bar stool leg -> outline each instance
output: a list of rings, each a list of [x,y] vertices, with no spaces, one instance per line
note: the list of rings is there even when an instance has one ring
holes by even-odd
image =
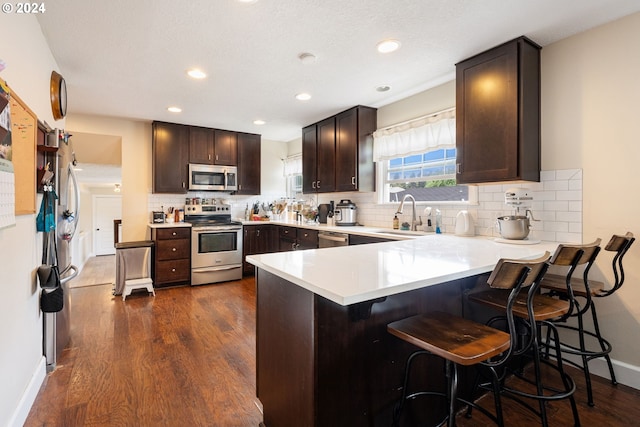
[[[446,358],[445,362],[446,370],[446,376],[448,383],[448,389],[447,396],[449,407],[448,419],[447,424],[448,427],[456,427],[455,416],[455,407],[457,394],[458,374],[457,369],[457,365]]]
[[[394,409],[392,423],[392,427],[399,427],[401,413],[407,398],[407,394],[409,378],[410,373],[412,364],[415,357],[422,355],[430,355],[431,353],[427,351],[416,351],[409,356],[405,369],[405,372],[403,384],[402,395],[400,400]]]
[[[597,318],[596,309],[595,304],[592,303],[590,309],[591,307],[592,316],[593,320],[594,330],[601,347],[602,351],[607,351],[607,346],[605,345],[605,341],[602,337],[600,332],[599,325]],[[608,367],[610,374],[611,381],[613,385],[617,385],[617,381],[615,375],[611,359],[608,352],[605,357]]]

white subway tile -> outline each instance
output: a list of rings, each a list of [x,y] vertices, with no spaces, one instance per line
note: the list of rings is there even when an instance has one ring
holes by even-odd
[[[568,190],[568,180],[553,180],[555,181],[550,181],[544,182],[544,190],[547,191],[555,191]]]
[[[557,200],[579,201],[582,200],[582,191],[557,191]]]
[[[544,210],[551,211],[568,211],[568,201],[546,201],[544,204]]]
[[[540,176],[541,183],[542,182],[552,181],[555,180],[556,175],[555,171],[541,171]]]

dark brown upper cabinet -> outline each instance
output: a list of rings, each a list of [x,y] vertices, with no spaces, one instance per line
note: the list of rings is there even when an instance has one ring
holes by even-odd
[[[238,162],[237,157],[237,133],[232,131],[218,130],[216,129],[214,133],[214,164],[216,165],[237,166]]]
[[[511,181],[540,181],[540,46],[525,37],[520,37],[456,64],[456,85],[457,183],[481,183]]]
[[[189,133],[189,127],[183,125],[160,122],[153,122],[152,127],[152,155],[153,159],[152,166],[153,183],[152,184],[153,193],[186,193],[188,186]]]
[[[373,160],[373,134],[377,126],[377,110],[369,107],[359,106],[336,115],[336,191],[340,192],[351,191],[375,191],[375,164]]]
[[[303,193],[318,193],[352,191],[375,191],[375,164],[373,160],[373,133],[376,129],[377,123],[377,110],[369,107],[357,106],[302,129],[303,183]]]
[[[206,164],[214,164],[214,130],[209,128],[197,127],[191,126],[189,129],[189,163]]]
[[[261,136],[257,134],[253,134],[237,133],[238,169],[238,189],[236,194],[247,195],[259,195],[261,191]]]
[[[335,117],[331,117],[313,125],[304,128],[302,139],[303,175],[303,193],[322,193],[335,192]]]

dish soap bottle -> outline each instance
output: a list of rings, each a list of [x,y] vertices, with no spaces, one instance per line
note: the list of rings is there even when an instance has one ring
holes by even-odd
[[[436,209],[436,228],[435,230],[436,234],[440,234],[441,232],[441,220],[442,222],[441,211],[438,209]]]
[[[399,220],[396,214],[393,219],[393,229],[395,230],[399,229]]]

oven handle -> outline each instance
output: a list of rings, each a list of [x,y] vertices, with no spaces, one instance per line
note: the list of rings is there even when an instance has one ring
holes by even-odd
[[[215,226],[213,227],[206,226],[202,227],[192,227],[192,230],[197,233],[201,232],[224,231],[238,231],[242,229],[242,227],[234,226]]]
[[[233,265],[229,265],[217,267],[208,267],[191,269],[193,273],[203,273],[217,271],[231,270],[232,269],[240,268],[243,266],[240,264],[231,264]]]

